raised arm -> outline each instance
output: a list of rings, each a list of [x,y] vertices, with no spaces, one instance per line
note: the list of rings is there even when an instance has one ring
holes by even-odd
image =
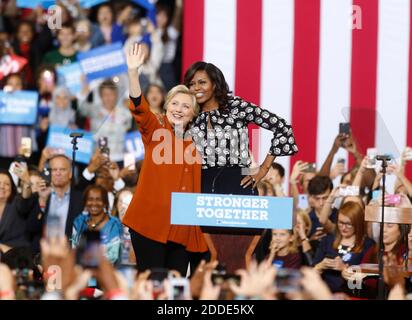
[[[144,61],[144,54],[140,44],[134,43],[131,47],[127,48],[126,56],[128,69],[129,89],[130,95],[132,98],[136,98],[140,97],[142,93],[139,80],[139,76],[138,69],[143,65]]]
[[[343,146],[344,142],[348,137],[344,134],[339,134],[335,139],[331,149],[327,157],[320,170],[319,175],[328,176],[330,175],[331,166],[335,155],[339,149],[339,148]]]

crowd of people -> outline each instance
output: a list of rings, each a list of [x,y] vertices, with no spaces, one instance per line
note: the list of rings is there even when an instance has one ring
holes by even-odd
[[[381,208],[382,175],[371,157],[361,153],[351,132],[338,134],[320,170],[304,159],[295,162],[290,174],[276,161],[276,157],[298,155],[299,141],[295,142],[292,127],[281,117],[233,95],[220,69],[211,63],[195,62],[185,72],[182,85],[178,80],[182,1],[157,1],[154,21],[146,10],[130,1],[110,1],[89,9],[81,8],[77,1],[57,1],[62,13],[62,27],[56,30],[49,29],[43,8],[33,10],[17,8],[15,0],[2,2],[2,15],[0,19],[0,57],[15,55],[28,59],[24,68],[1,79],[3,92],[37,91],[39,95],[37,119],[34,125],[0,123],[0,299],[128,299],[132,300],[175,299],[260,299],[264,300],[283,299],[375,299],[378,295],[378,272],[371,267],[380,261],[379,223],[365,221],[366,209]],[[227,230],[170,224],[171,192],[211,193],[293,198],[293,229],[273,229]],[[76,62],[78,53],[120,41],[126,54],[128,72],[109,79],[103,79],[90,83],[84,80],[80,93],[74,94],[61,83],[56,68]],[[408,224],[385,223],[383,230],[385,296],[389,299],[407,299],[411,290],[410,275],[403,269],[412,259],[412,231]],[[61,150],[47,146],[48,129],[53,125],[92,132],[96,145],[88,164],[75,163]],[[393,193],[385,196],[385,205],[405,209],[412,209],[412,184],[404,173],[410,150],[405,149],[399,163],[391,162],[387,172],[397,177]],[[216,233],[230,246],[237,246],[240,259],[244,253],[240,239],[258,238],[249,261],[235,272],[212,255],[211,242]],[[274,134],[266,158],[254,171],[250,169],[254,162],[249,151],[248,126],[252,122]],[[145,159],[125,165],[125,133],[140,131],[145,151]],[[168,163],[159,163],[158,145],[169,147],[172,153],[177,153],[179,138],[189,155],[181,162],[173,155]],[[356,163],[350,168],[341,161],[335,162],[339,148],[345,148]],[[171,141],[155,139],[155,131],[172,135]],[[288,174],[288,188],[283,184]]]

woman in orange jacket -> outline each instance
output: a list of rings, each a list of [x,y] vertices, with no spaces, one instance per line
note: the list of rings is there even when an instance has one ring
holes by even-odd
[[[175,269],[185,276],[187,269],[189,258],[188,252],[207,252],[207,246],[199,226],[179,226],[170,224],[171,192],[191,192],[200,193],[200,184],[201,168],[200,161],[190,135],[186,131],[189,124],[199,111],[195,96],[183,85],[176,86],[169,91],[165,103],[166,114],[159,118],[151,112],[148,102],[142,94],[139,81],[138,70],[144,60],[143,52],[138,44],[134,44],[127,54],[128,71],[130,90],[130,110],[139,128],[145,149],[145,157],[134,196],[123,219],[123,223],[130,228],[131,238],[136,256],[138,271],[154,268]]]

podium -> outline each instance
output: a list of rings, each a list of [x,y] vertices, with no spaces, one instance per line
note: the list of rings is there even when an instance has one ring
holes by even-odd
[[[211,194],[185,193],[173,192],[171,207],[171,224],[182,225],[200,226],[211,255],[211,261],[217,261],[225,265],[227,273],[233,273],[237,270],[246,268],[250,262],[254,251],[265,229],[292,229],[293,211],[293,198],[287,197],[275,197]]]
[[[219,228],[201,227],[211,256],[211,261],[216,261],[216,260],[225,265],[227,273],[234,274],[236,270],[247,268],[252,258],[253,253],[259,241],[264,230],[260,229],[247,230],[232,228]]]

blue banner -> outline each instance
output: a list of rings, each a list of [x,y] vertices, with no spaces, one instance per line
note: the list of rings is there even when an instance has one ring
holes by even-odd
[[[191,225],[221,227],[246,228],[279,229],[292,229],[293,203],[293,198],[285,197],[273,197],[230,195],[208,194],[184,193],[176,193],[172,193],[171,214],[171,224],[180,225]]]
[[[25,8],[34,9],[40,6],[46,9],[49,7],[49,6],[57,4],[55,0],[17,0],[16,6],[20,8]]]
[[[27,8],[34,9],[40,6],[46,9],[50,6],[56,4],[56,0],[17,0],[17,4],[16,2],[17,7],[22,8]],[[94,6],[98,5],[102,3],[107,2],[107,0],[79,0],[79,3],[80,7],[86,8],[90,8]]]
[[[125,148],[126,152],[134,154],[136,162],[137,161],[142,160],[144,157],[144,147],[141,135],[139,131],[136,131],[125,134]]]
[[[86,52],[82,52],[77,55],[79,61],[84,74],[85,74],[89,82],[96,79],[107,78],[123,73],[127,72],[127,68],[126,61],[121,42],[118,42],[113,44],[100,47],[94,49]]]
[[[55,126],[50,126],[49,129],[46,146],[54,148],[63,149],[66,156],[72,158],[72,147],[70,133],[75,132],[83,133],[85,135],[83,137],[78,139],[78,149],[76,153],[76,162],[87,164],[89,163],[93,153],[94,149],[94,145],[93,134],[89,132],[82,130],[73,130],[66,128]]]
[[[81,92],[82,86],[82,71],[79,62],[75,62],[67,65],[58,66],[56,70],[58,74],[59,82],[62,86],[63,85],[68,88],[71,94],[75,96]]]
[[[38,93],[34,91],[18,91],[11,93],[5,93],[4,91],[0,91],[0,124],[32,125],[36,122],[37,116]]]
[[[81,0],[79,1],[80,7],[85,8],[90,8],[94,6],[98,5],[102,3],[107,2],[107,0]]]

